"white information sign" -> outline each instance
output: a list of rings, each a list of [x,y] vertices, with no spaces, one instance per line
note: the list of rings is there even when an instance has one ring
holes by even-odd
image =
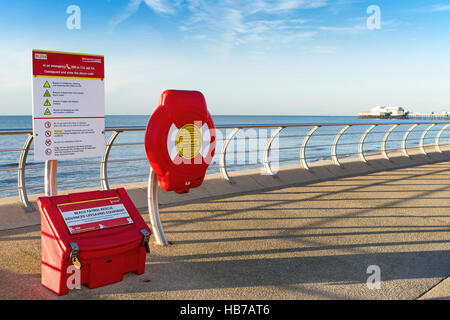
[[[104,56],[99,56],[33,50],[33,123],[34,145],[34,159],[38,161],[70,159],[99,156],[103,155],[105,144],[104,131],[105,123],[104,119],[105,109],[104,78]]]

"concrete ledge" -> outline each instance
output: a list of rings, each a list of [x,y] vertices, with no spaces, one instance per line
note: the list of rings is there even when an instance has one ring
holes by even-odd
[[[400,150],[393,151],[389,153],[390,160],[386,160],[380,155],[373,154],[366,156],[367,163],[362,162],[357,158],[340,159],[341,168],[331,161],[319,161],[310,164],[310,170],[303,169],[300,164],[281,166],[276,176],[264,175],[261,169],[244,170],[230,173],[232,184],[222,178],[220,174],[208,174],[202,186],[186,194],[178,194],[159,190],[159,201],[162,206],[182,204],[188,202],[204,199],[221,197],[273,189],[289,186],[300,185],[346,177],[363,175],[375,172],[390,170],[446,161],[450,160],[450,152],[449,148],[442,153],[436,152],[433,146],[427,146],[425,150],[430,153],[426,155],[421,154],[418,148],[410,152],[410,157],[405,157]],[[40,224],[40,216],[38,211],[30,212],[25,212],[17,197],[0,199],[0,230],[5,230]],[[137,208],[142,212],[147,212],[147,182],[113,185],[112,188],[119,187],[125,187]],[[99,188],[88,188],[64,191],[64,193],[79,192],[98,190]],[[36,209],[36,199],[43,194],[29,196],[30,201]]]

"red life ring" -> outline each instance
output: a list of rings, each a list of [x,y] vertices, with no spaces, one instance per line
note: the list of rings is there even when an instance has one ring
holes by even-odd
[[[178,193],[187,193],[189,189],[197,187],[202,184],[208,167],[211,162],[215,152],[216,134],[213,120],[207,109],[205,98],[201,92],[195,91],[167,90],[162,93],[159,101],[159,105],[150,118],[147,127],[145,135],[145,149],[148,160],[156,174],[161,188],[166,191],[174,191]]]

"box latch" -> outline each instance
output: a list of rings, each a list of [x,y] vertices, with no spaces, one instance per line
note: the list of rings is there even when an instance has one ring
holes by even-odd
[[[77,243],[73,242],[71,242],[70,245],[71,249],[71,253],[69,259],[76,268],[79,269],[81,268],[81,263],[78,258],[79,251],[79,247]]]
[[[147,229],[141,229],[140,232],[143,236],[143,246],[145,247],[146,253],[150,253],[149,243],[150,233]]]

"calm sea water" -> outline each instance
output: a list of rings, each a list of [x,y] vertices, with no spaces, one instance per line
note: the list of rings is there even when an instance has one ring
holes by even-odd
[[[305,136],[314,125],[325,124],[365,124],[351,127],[341,139],[337,151],[340,158],[357,156],[357,145],[363,132],[375,123],[382,124],[374,129],[367,138],[364,149],[365,152],[380,152],[382,138],[394,121],[386,120],[361,119],[349,116],[230,116],[217,115],[212,117],[216,125],[268,125],[309,124],[305,127],[289,128],[282,131],[278,139],[274,141],[270,155],[273,166],[295,163],[299,163],[299,149]],[[149,166],[145,156],[143,143],[144,131],[121,133],[116,140],[109,157],[108,172],[111,185],[131,182],[146,181],[149,170]],[[263,153],[268,139],[276,128],[268,129],[248,129],[240,131],[228,148],[227,163],[229,171],[263,167]],[[17,170],[12,170],[17,167],[21,149],[26,139],[26,135],[0,135],[0,197],[17,196],[17,190],[1,190],[17,187]],[[58,190],[64,190],[85,187],[100,186],[100,181],[82,182],[84,180],[100,179],[100,164],[93,164],[74,166],[69,165],[101,161],[101,157],[93,158],[58,162]],[[310,140],[306,154],[307,162],[330,159],[330,152],[334,137],[344,126],[321,127]],[[30,193],[43,193],[43,163],[34,161],[32,149],[27,159],[26,183]],[[106,115],[106,127],[123,127],[146,126],[150,115]],[[0,131],[6,129],[32,129],[32,116],[0,116]],[[395,129],[388,140],[387,149],[401,148],[401,139],[413,120],[398,120],[405,124]],[[208,172],[218,172],[218,157],[223,143],[222,139],[228,135],[232,129],[221,129],[218,136],[215,156]],[[420,124],[408,137],[408,147],[417,146],[422,133],[428,124]],[[445,124],[439,124],[433,128],[426,137],[425,143],[433,143],[437,133]],[[450,129],[445,131],[441,138],[441,144],[450,140]],[[118,162],[125,159],[130,161]],[[109,138],[110,132],[105,137]]]

